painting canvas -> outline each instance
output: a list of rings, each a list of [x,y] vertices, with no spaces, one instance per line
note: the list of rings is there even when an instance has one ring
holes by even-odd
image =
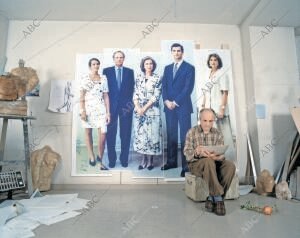
[[[76,78],[72,86],[74,94],[73,105],[74,103],[73,111],[72,148],[72,176],[110,176],[116,172],[126,171],[134,178],[159,178],[175,180],[181,181],[180,173],[181,169],[180,158],[180,141],[178,138],[178,168],[171,169],[166,171],[159,169],[166,161],[167,142],[166,133],[166,126],[164,109],[162,98],[160,98],[160,115],[162,123],[162,141],[163,153],[154,157],[154,167],[151,171],[146,169],[140,170],[138,168],[142,159],[142,155],[134,151],[133,145],[134,141],[134,125],[132,128],[132,133],[130,145],[130,150],[127,168],[123,168],[118,159],[115,167],[107,171],[99,170],[98,166],[92,168],[88,162],[87,152],[84,135],[84,131],[81,125],[79,114],[79,85],[81,76],[88,73],[88,60],[94,57],[98,58],[101,62],[99,72],[102,75],[103,68],[114,65],[112,56],[113,52],[118,49],[112,48],[103,49],[103,53],[82,54],[78,54],[76,60]],[[226,153],[226,157],[236,162],[236,149],[235,145],[236,139],[236,134],[234,102],[234,88],[232,74],[231,55],[229,50],[211,49],[196,50],[193,41],[179,41],[185,48],[184,59],[195,66],[195,86],[192,95],[193,112],[191,116],[192,120],[192,126],[198,125],[198,116],[203,98],[203,92],[206,86],[206,79],[210,69],[208,68],[207,63],[208,56],[213,53],[217,54],[222,58],[223,64],[223,72],[225,72],[229,82],[228,95],[228,108],[229,130],[226,131],[225,142],[229,147]],[[157,65],[155,73],[162,77],[165,65],[172,63],[171,52],[170,46],[177,40],[170,40],[168,41],[162,41],[161,48],[161,52],[142,52],[138,49],[120,49],[126,54],[124,66],[132,68],[134,71],[135,79],[141,72],[140,65],[141,59],[147,56],[151,57],[156,61]],[[118,130],[116,140],[116,151],[119,155],[121,147]],[[97,131],[93,131],[94,148],[97,152]],[[103,159],[104,164],[108,165],[107,148],[105,148]]]

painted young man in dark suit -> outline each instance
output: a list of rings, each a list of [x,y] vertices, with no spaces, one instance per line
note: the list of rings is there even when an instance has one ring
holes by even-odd
[[[121,149],[120,160],[122,167],[128,167],[128,159],[131,135],[132,126],[133,104],[132,100],[133,96],[134,84],[134,73],[132,69],[123,66],[125,56],[124,52],[120,51],[116,51],[113,55],[115,66],[110,67],[103,69],[103,74],[106,75],[108,82],[109,94],[110,106],[111,118],[111,122],[108,126],[107,131],[107,147],[109,162],[109,167],[114,169],[117,157],[115,148],[116,144],[116,136],[117,132],[118,120],[119,120],[120,135],[121,143]]]
[[[175,43],[171,47],[171,51],[174,61],[175,62],[165,67],[162,81],[162,94],[164,105],[165,105],[164,109],[166,117],[167,137],[167,162],[161,168],[161,170],[166,170],[177,167],[178,129],[178,124],[180,129],[181,154],[182,162],[182,168],[181,175],[183,178],[188,170],[186,159],[183,152],[186,134],[191,127],[191,114],[193,111],[191,98],[191,94],[193,90],[195,81],[195,70],[194,66],[183,60],[184,49],[182,45]]]

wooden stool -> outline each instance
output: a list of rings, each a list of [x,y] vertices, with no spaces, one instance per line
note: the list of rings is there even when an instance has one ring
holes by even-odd
[[[207,197],[209,196],[209,192],[207,183],[200,177],[197,177],[188,172],[189,173],[185,173],[185,195],[194,201],[198,202],[199,201],[206,201]],[[235,175],[229,188],[226,194],[225,199],[237,199],[239,196],[239,180],[237,175]]]

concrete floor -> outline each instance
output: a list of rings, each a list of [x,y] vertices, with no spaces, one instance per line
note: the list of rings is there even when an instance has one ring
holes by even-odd
[[[50,226],[42,225],[35,230],[36,237],[51,238],[56,237],[73,238],[128,237],[132,238],[137,237],[141,238],[152,237],[172,238],[213,237],[248,237],[265,238],[270,237],[274,238],[278,237],[300,238],[300,203],[296,201],[280,201],[275,198],[259,196],[254,193],[241,197],[237,200],[226,200],[227,213],[225,217],[219,217],[214,214],[207,213],[204,208],[204,203],[195,203],[185,196],[183,183],[173,185],[82,185],[78,186],[72,185],[61,187],[57,186],[46,194],[55,194],[78,193],[80,198],[90,199],[94,201],[90,209],[79,216]],[[240,205],[245,204],[248,200],[252,203],[260,206],[277,204],[278,211],[268,217],[252,211],[241,210]]]

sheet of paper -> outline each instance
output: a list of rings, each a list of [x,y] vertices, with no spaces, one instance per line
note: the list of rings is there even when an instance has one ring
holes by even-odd
[[[224,145],[226,146],[204,146],[205,149],[211,152],[215,152],[217,155],[221,155],[225,153],[228,148],[228,145]]]
[[[67,219],[72,218],[81,214],[80,210],[87,207],[87,203],[89,200],[77,198],[78,194],[61,194],[57,195],[48,195],[41,197],[33,198],[29,199],[25,199],[18,201],[20,207],[24,209],[22,214],[20,214],[20,208],[15,206],[8,202],[6,207],[1,207],[0,209],[6,209],[0,212],[1,216],[1,220],[6,221],[0,228],[0,237],[11,238],[21,238],[34,237],[34,233],[31,231],[36,228],[41,224],[50,225]]]
[[[0,226],[0,237],[10,238],[27,238],[34,237],[35,235],[32,231],[27,229],[28,230],[17,229],[13,228],[3,227]]]
[[[17,216],[23,212],[24,212],[24,206],[21,204],[17,202],[13,202],[15,203],[9,205],[5,207],[0,208],[0,226],[4,226],[8,220],[12,219],[12,218]]]
[[[81,214],[82,213],[78,212],[72,211],[73,212],[69,212],[61,214],[58,216],[53,217],[42,222],[42,223],[46,225],[50,225],[54,224],[58,222],[60,222],[67,219],[72,218]]]
[[[53,112],[64,113],[70,112],[72,111],[74,95],[72,87],[72,81],[68,80],[52,80],[51,83],[51,87],[49,103],[48,109]]]

